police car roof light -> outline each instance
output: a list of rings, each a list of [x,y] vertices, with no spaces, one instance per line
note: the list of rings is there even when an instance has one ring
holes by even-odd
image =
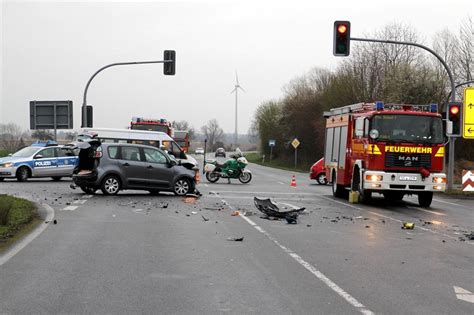
[[[437,113],[438,111],[438,104],[434,103],[430,104],[430,111],[434,113]]]
[[[381,101],[377,101],[375,102],[376,108],[377,109],[375,110],[380,111],[384,109],[384,103]]]
[[[38,147],[45,147],[52,146],[56,146],[59,144],[55,141],[50,140],[46,141],[42,141],[38,140],[36,142],[31,145],[31,146]]]

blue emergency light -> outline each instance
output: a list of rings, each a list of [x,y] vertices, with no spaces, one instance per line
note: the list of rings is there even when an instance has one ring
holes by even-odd
[[[435,113],[439,112],[438,111],[438,104],[434,103],[430,104],[430,112]]]
[[[382,111],[384,108],[384,103],[381,101],[376,101],[375,103],[376,107],[375,105],[377,111]]]
[[[56,146],[59,144],[55,141],[50,140],[46,141],[42,141],[38,140],[36,142],[31,145],[31,146],[38,147],[45,147],[52,146]]]

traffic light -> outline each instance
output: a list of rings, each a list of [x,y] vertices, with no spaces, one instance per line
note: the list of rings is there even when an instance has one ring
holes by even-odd
[[[448,104],[447,119],[452,122],[452,135],[456,135],[457,136],[461,135],[462,129],[462,103],[460,102],[449,102]]]
[[[333,52],[334,56],[348,56],[350,52],[350,21],[335,21],[334,26],[334,40],[333,45],[334,43]]]
[[[163,69],[164,75],[175,75],[175,74],[176,52],[173,50],[165,50],[164,53],[164,65]]]

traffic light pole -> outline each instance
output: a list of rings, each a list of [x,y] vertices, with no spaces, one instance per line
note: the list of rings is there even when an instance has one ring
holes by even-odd
[[[165,60],[161,61],[149,61],[127,62],[123,62],[110,64],[103,67],[98,70],[91,76],[86,85],[85,88],[83,96],[81,127],[82,128],[89,126],[87,119],[87,94],[89,86],[94,78],[102,71],[106,69],[114,66],[129,65],[145,64],[164,63],[172,62],[172,60]]]
[[[429,48],[423,45],[415,43],[409,42],[398,41],[386,40],[368,39],[364,38],[355,38],[351,37],[350,40],[353,41],[357,41],[372,42],[392,44],[405,45],[418,47],[423,49],[429,52],[437,58],[441,62],[445,69],[449,77],[450,82],[451,86],[451,92],[450,97],[452,102],[455,102],[455,88],[456,90],[454,79],[451,71],[449,67],[443,59],[436,52]],[[456,137],[448,134],[449,142],[449,158],[447,180],[447,186],[448,190],[453,189],[454,160],[455,146]]]

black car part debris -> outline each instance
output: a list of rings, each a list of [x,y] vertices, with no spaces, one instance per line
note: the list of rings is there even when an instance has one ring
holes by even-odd
[[[270,198],[265,199],[261,199],[254,196],[254,203],[257,209],[263,213],[268,217],[284,218],[288,221],[287,217],[289,217],[291,221],[295,220],[300,213],[305,210],[305,207],[286,211],[281,211],[276,203],[272,202]]]

